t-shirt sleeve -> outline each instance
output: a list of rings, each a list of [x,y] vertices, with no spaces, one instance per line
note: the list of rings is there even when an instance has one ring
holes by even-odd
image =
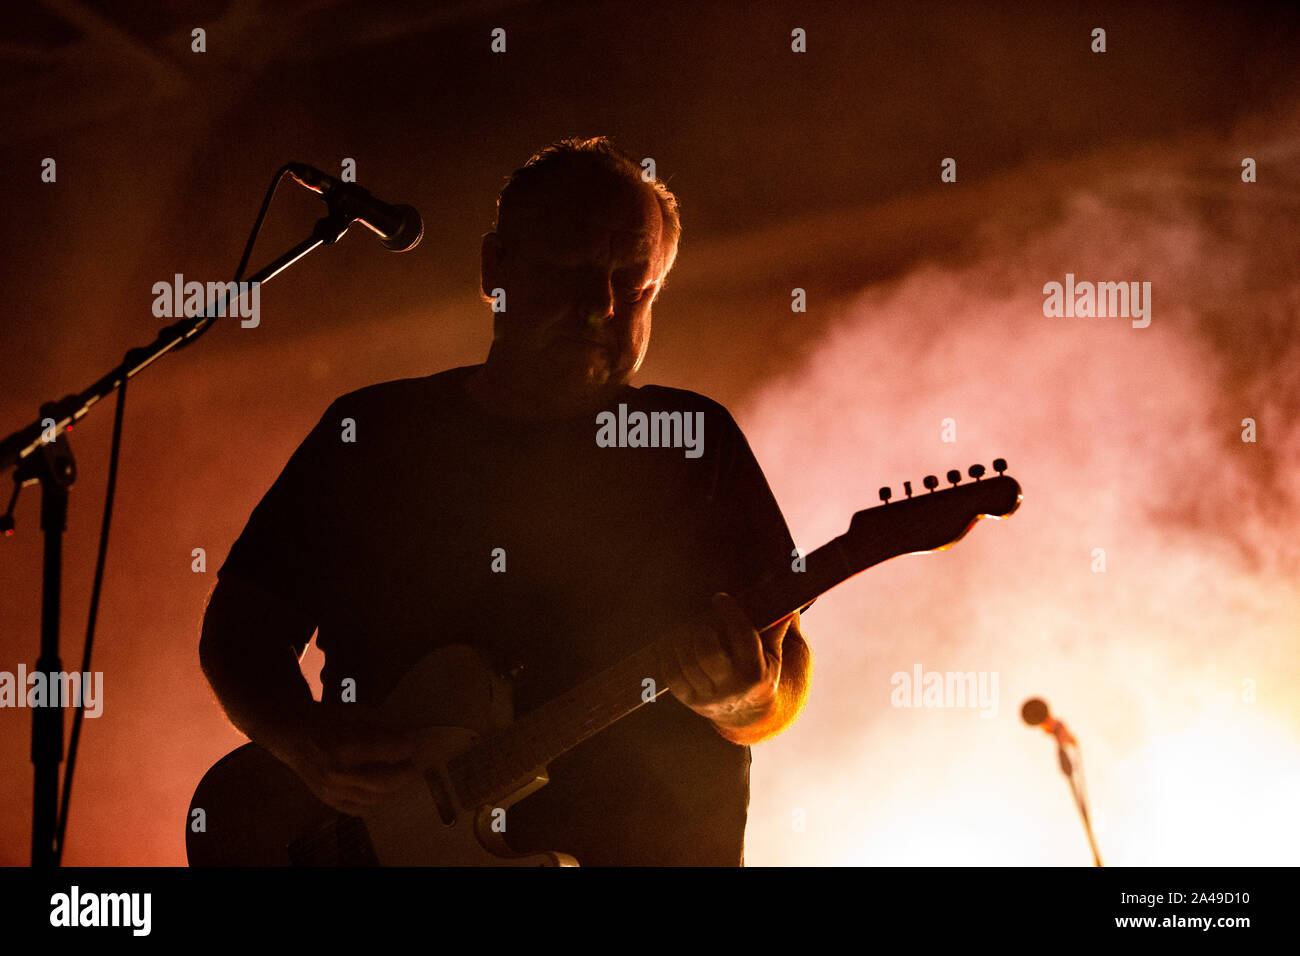
[[[789,573],[794,559],[795,545],[781,510],[744,434],[727,412],[723,425],[728,431],[725,456],[721,464],[719,484],[715,490],[716,500],[723,510],[725,534],[733,544],[745,587],[765,579]]]
[[[218,573],[219,577],[234,576],[248,581],[294,605],[318,622],[327,567],[328,541],[324,532],[330,512],[328,501],[328,477],[332,472],[328,459],[340,440],[334,403],[294,453],[253,512]]]

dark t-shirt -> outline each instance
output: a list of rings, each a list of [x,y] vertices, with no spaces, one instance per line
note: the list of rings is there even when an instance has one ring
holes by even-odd
[[[763,576],[788,570],[794,546],[783,517],[741,431],[723,406],[693,392],[655,386],[625,387],[609,411],[703,413],[702,455],[690,458],[683,447],[600,447],[596,416],[536,424],[504,419],[486,411],[463,391],[472,366],[363,388],[334,401],[255,510],[219,573],[247,579],[297,605],[317,623],[326,693],[335,693],[344,677],[354,679],[358,701],[377,706],[418,659],[442,644],[475,644],[502,668],[522,664],[515,712],[524,713],[640,648],[672,626],[705,609],[714,591],[737,593]],[[550,783],[509,810],[507,839],[517,851],[554,850],[574,854],[582,864],[741,864],[748,802],[749,750],[723,739],[712,725],[667,693],[550,763]],[[355,441],[344,441],[345,419],[352,419]]]

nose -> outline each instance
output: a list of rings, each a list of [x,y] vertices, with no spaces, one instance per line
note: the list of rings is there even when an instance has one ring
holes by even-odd
[[[615,313],[615,294],[612,282],[612,272],[594,272],[583,286],[579,307],[583,319],[593,325],[599,325]]]

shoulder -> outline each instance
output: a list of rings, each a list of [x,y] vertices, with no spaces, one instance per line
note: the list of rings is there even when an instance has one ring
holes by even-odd
[[[304,445],[323,446],[326,454],[340,451],[338,436],[344,434],[343,444],[354,453],[378,452],[385,448],[395,448],[410,440],[415,429],[434,429],[462,399],[459,383],[462,376],[474,368],[466,366],[421,377],[406,378],[371,384],[338,396],[327,407],[305,441]]]
[[[448,395],[459,394],[460,382],[475,366],[463,366],[425,376],[400,379],[368,385],[339,396],[330,406],[331,410],[350,409],[369,409],[393,407],[412,407],[412,403],[418,403]]]
[[[638,408],[648,411],[662,410],[667,411],[698,412],[704,415],[706,421],[739,432],[739,428],[729,410],[719,402],[704,395],[690,390],[658,385],[645,385],[629,389]]]

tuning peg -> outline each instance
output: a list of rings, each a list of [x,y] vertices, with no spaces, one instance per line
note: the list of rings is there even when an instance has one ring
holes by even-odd
[[[979,464],[974,464],[969,469],[969,475],[978,482],[985,473],[985,467]]]
[[[910,481],[905,481],[904,484],[905,493],[908,498],[912,498],[912,489]]]
[[[948,481],[954,486],[958,485],[962,477],[959,470],[949,470],[946,476]]]
[[[1006,470],[1007,466],[1005,459],[998,458],[993,461],[993,468],[1000,475]]]
[[[880,488],[879,492],[879,496],[882,502],[888,503],[892,495],[891,489],[888,486]]]
[[[933,492],[938,484],[938,480],[936,476],[932,475],[928,475],[923,480],[923,484],[929,491]]]

